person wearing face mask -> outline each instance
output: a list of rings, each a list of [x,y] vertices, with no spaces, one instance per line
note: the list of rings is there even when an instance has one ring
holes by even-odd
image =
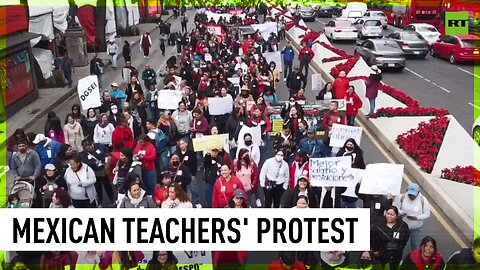
[[[174,177],[172,181],[174,183],[180,183],[185,192],[188,190],[188,186],[189,186],[192,180],[192,174],[188,168],[188,167],[184,165],[181,161],[180,156],[175,153],[170,156],[169,166],[168,167],[168,171],[172,173]]]
[[[351,167],[358,169],[365,169],[365,165],[364,161],[363,152],[356,142],[355,139],[349,138],[345,143],[343,147],[337,152],[337,157],[346,156],[351,156]],[[341,195],[342,203],[342,207],[347,208],[357,208],[357,202],[358,198],[354,197],[346,196]],[[347,189],[346,187],[336,187],[336,194],[340,194],[344,193]]]
[[[309,159],[307,153],[303,150],[298,150],[295,157],[294,161],[291,163],[290,168],[290,177],[289,188],[293,188],[297,185],[298,181],[301,176],[305,176],[309,177]]]
[[[345,256],[345,252],[341,251],[323,251],[319,253],[319,255],[320,255],[318,259],[319,263],[312,269],[319,270],[333,270],[339,268],[343,268],[347,267],[349,263],[348,261],[348,257]],[[318,257],[318,253],[314,254]]]
[[[108,119],[110,123],[114,126],[116,126],[118,123],[119,118],[123,115],[121,113],[119,110],[117,105],[113,104],[112,105],[108,113]]]
[[[245,190],[248,194],[249,200],[249,205],[254,206],[255,199],[258,200],[257,207],[261,207],[261,202],[259,199],[258,187],[259,181],[259,169],[256,163],[250,158],[249,151],[244,148],[239,151],[239,157],[233,163],[232,173],[238,177],[244,186]]]
[[[261,156],[259,146],[253,144],[252,137],[253,136],[249,133],[245,133],[244,138],[244,145],[239,145],[240,151],[239,150],[236,156],[236,159],[238,159],[240,155],[241,154],[239,154],[242,149],[246,149],[248,153],[250,160],[254,161],[257,165],[259,164]]]
[[[294,136],[295,142],[299,149],[300,149],[300,145],[301,140],[307,137],[308,125],[308,123],[304,120],[302,120],[298,122],[298,129],[294,134]]]
[[[379,261],[375,259],[373,252],[374,251],[353,251],[348,253],[349,264],[348,268],[358,269],[365,270],[383,270],[382,266]]]
[[[260,186],[264,189],[265,199],[265,208],[271,208],[273,203],[273,208],[279,208],[282,195],[285,190],[287,190],[289,182],[289,168],[287,163],[284,159],[284,155],[285,151],[283,149],[279,149],[274,157],[267,159],[263,165],[260,172]]]

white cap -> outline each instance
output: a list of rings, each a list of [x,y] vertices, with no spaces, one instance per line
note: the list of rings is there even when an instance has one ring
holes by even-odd
[[[45,140],[46,140],[46,138],[44,134],[37,134],[34,140],[33,141],[34,144],[37,144]]]
[[[153,132],[149,132],[148,134],[147,132],[147,136],[152,140],[155,140],[155,134]]]
[[[45,170],[55,170],[56,169],[55,165],[51,164],[46,164],[45,166]]]
[[[118,87],[118,84],[115,82],[114,82],[110,85],[113,87]]]

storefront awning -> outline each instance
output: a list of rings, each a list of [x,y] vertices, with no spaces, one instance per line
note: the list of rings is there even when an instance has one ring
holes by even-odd
[[[37,38],[42,35],[40,35],[35,33],[27,32],[20,32],[22,33],[17,33],[12,35],[6,36],[0,38],[0,51],[4,51],[6,49],[12,48],[12,47],[20,45],[22,43],[30,41],[32,39]]]

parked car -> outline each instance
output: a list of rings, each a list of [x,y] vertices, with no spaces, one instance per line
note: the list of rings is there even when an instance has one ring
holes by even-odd
[[[388,23],[388,22],[387,18],[384,12],[380,11],[368,11],[364,14],[363,18],[366,19],[371,19],[380,20],[382,25],[383,29],[387,29]]]
[[[412,23],[403,28],[405,30],[414,31],[421,35],[424,39],[428,41],[429,45],[431,45],[439,39],[441,35],[437,29],[432,25],[424,23]]]
[[[357,36],[357,30],[351,22],[347,20],[337,20],[333,21],[333,20],[327,23],[324,28],[324,32],[325,36],[331,40],[332,42],[338,40],[356,40]]]
[[[376,65],[382,68],[394,68],[401,72],[405,68],[406,64],[406,60],[402,50],[398,44],[395,41],[387,39],[368,39],[364,41],[358,41],[354,52],[362,57],[368,65]]]
[[[354,26],[357,28],[358,32],[358,37],[359,39],[372,38],[382,38],[383,36],[383,30],[382,25],[380,20],[370,19],[365,20],[367,19],[360,18],[354,22]]]
[[[306,21],[315,21],[316,15],[316,13],[312,6],[302,6],[300,9],[300,14],[303,20]]]
[[[430,49],[428,42],[420,35],[413,31],[406,31],[396,31],[388,35],[388,38],[396,41],[403,51],[405,55],[417,56],[421,58],[425,58],[428,53]]]
[[[339,18],[343,20],[348,20],[352,22],[352,23],[356,21],[358,19],[363,17],[363,14],[361,10],[349,10],[345,9],[341,11],[343,12]]]
[[[480,146],[480,117],[477,117],[472,128],[472,136],[475,142]]]
[[[448,35],[443,37],[433,44],[430,52],[433,57],[438,57],[448,59],[451,64],[459,62],[476,61],[480,61],[480,42],[472,35]]]
[[[317,7],[317,12],[316,10],[317,17],[323,17],[332,18],[333,14],[333,8],[329,6],[321,6]]]

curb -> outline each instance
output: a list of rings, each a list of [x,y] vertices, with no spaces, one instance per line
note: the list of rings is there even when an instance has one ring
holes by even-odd
[[[377,137],[384,148],[393,155],[395,160],[405,165],[405,173],[420,184],[426,193],[430,194],[431,199],[462,233],[467,239],[472,239],[475,225],[472,219],[463,211],[456,211],[461,208],[442,190],[440,186],[430,179],[431,176],[420,170],[419,166],[404,152],[396,146],[396,144],[388,140],[388,139],[376,126],[373,122],[369,120],[363,112],[359,111],[357,119],[362,125],[370,130]],[[326,81],[333,81],[333,76],[321,69],[314,59],[310,64],[310,67],[323,76],[321,77]],[[290,40],[297,51],[300,49],[300,46],[291,35],[287,30],[286,37]],[[432,194],[438,195],[433,197]]]
[[[40,112],[34,118],[29,121],[26,122],[21,128],[25,130],[27,127],[31,125],[38,120],[38,118],[42,117],[45,115],[54,108],[56,107],[65,101],[69,98],[76,92],[77,92],[77,86],[75,86],[69,89],[62,95],[52,103],[46,107]],[[132,42],[131,47],[138,46],[139,42],[139,39],[135,40],[137,41]],[[173,14],[168,17],[164,20],[166,21],[170,20],[173,16]],[[121,57],[123,56],[123,52],[120,52],[117,57]],[[107,62],[106,67],[109,67],[111,64]],[[152,32],[159,28],[157,27],[156,26]]]

